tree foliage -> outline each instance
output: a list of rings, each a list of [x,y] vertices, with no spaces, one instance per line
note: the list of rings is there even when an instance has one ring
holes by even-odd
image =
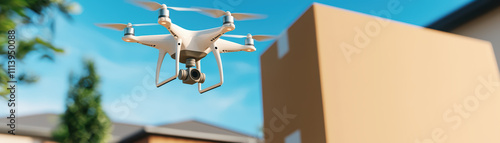
[[[0,71],[0,96],[6,97],[7,93],[6,88],[8,79],[6,69],[5,60],[7,60],[7,52],[5,47],[7,46],[7,31],[15,29],[18,30],[24,26],[35,25],[45,28],[50,27],[54,31],[54,9],[68,18],[71,19],[71,13],[73,9],[78,6],[76,3],[72,3],[66,0],[0,0],[0,47],[0,66],[2,67]],[[16,34],[16,62],[21,62],[25,57],[31,53],[37,53],[42,58],[53,60],[54,53],[62,53],[63,50],[52,45],[48,40],[38,36],[28,39],[20,39],[18,34]],[[18,73],[16,79],[21,83],[32,83],[37,81],[38,77],[31,73]]]
[[[89,142],[96,143],[107,142],[107,140],[109,135],[111,122],[102,109],[101,104],[101,95],[97,90],[99,83],[99,77],[96,73],[94,63],[88,60],[85,64],[85,72],[82,76],[78,78],[72,74],[70,77],[70,86],[66,102],[66,110],[61,119],[61,123],[53,133],[54,140],[59,142],[70,143],[83,143]]]

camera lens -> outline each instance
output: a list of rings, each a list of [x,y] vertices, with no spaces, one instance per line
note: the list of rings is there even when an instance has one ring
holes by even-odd
[[[191,70],[190,76],[195,80],[198,80],[199,79],[201,74],[200,74],[199,70],[195,69]]]

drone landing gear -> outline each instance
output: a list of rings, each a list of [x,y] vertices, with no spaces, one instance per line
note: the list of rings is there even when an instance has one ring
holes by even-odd
[[[176,64],[175,73],[176,74],[171,77],[165,80],[160,83],[158,83],[160,70],[162,65],[163,60],[167,52],[163,49],[160,49],[159,54],[158,63],[157,61],[156,78],[156,86],[159,87],[160,87],[173,80],[176,79],[179,74],[178,71],[179,71],[179,67],[180,51],[182,43],[182,39],[177,39],[176,51],[175,58]]]
[[[202,89],[201,84],[202,83],[198,83],[198,89],[200,93],[201,94],[216,88],[221,86],[222,85],[224,80],[223,75],[223,70],[222,63],[219,50],[218,49],[213,43],[211,47],[210,47],[216,59],[218,66],[219,73],[220,77],[220,82],[216,84],[211,86],[204,89]],[[200,61],[197,61],[196,63],[196,67],[201,73],[201,65]]]

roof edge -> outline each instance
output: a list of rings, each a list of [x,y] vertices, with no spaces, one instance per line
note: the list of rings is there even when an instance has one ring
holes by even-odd
[[[468,22],[500,6],[500,1],[498,0],[477,0],[479,1],[474,1],[470,3],[440,19],[425,27],[429,28],[447,32],[451,31]]]
[[[252,140],[256,141],[260,139],[256,138],[248,137],[241,137],[229,135],[225,135],[212,133],[207,133],[203,132],[193,131],[177,129],[163,127],[151,126],[145,126],[143,129],[137,132],[130,136],[125,138],[118,142],[130,142],[139,139],[145,135],[146,134],[151,134],[163,136],[172,136],[186,138],[199,140],[203,140],[229,142],[247,142]]]
[[[168,125],[176,124],[180,124],[188,122],[195,122],[208,126],[219,129],[230,132],[244,136],[254,138],[258,138],[258,137],[242,132],[241,131],[229,128],[226,127],[218,124],[206,121],[199,119],[191,119],[189,120],[176,122],[164,124],[162,125],[158,125],[155,127],[164,127],[169,128]]]

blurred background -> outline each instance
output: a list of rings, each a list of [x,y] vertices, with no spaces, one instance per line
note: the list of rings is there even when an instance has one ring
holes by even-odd
[[[1,127],[0,141],[33,142],[78,142],[87,140],[93,142],[106,142],[133,141],[151,134],[164,134],[168,136],[207,136],[206,140],[211,139],[210,135],[216,134],[220,138],[235,138],[257,143],[262,137],[262,110],[259,56],[273,41],[255,43],[256,52],[239,52],[222,54],[225,77],[224,86],[200,95],[196,86],[185,85],[176,80],[160,88],[156,88],[154,79],[158,50],[146,46],[122,41],[123,32],[97,27],[94,23],[157,23],[157,11],[149,11],[125,1],[69,0],[7,0],[0,3],[0,41],[3,47],[0,53],[2,62],[1,85],[0,114],[3,118],[9,115],[9,110],[6,104],[8,99],[6,65],[7,30],[16,30],[17,56],[16,72],[18,83],[18,89],[16,99],[16,133],[18,138],[12,139],[7,132],[7,127]],[[400,5],[399,13],[383,17],[417,26],[449,31],[472,19],[481,15],[481,10],[487,11],[491,6],[470,0],[439,1],[427,0],[299,0],[295,1],[275,0],[154,0],[167,6],[215,8],[233,12],[267,14],[266,19],[235,22],[236,30],[227,34],[258,34],[279,35],[286,29],[314,2],[371,15],[380,16],[381,11],[386,10],[394,3]],[[170,10],[170,16],[173,23],[190,30],[201,30],[221,26],[222,18],[213,18],[194,12],[182,12]],[[213,55],[209,54],[202,62],[207,78],[205,86],[218,83],[218,71]],[[167,30],[161,26],[135,27],[136,35],[145,35],[168,34]],[[165,57],[160,80],[173,74],[174,60]],[[244,39],[224,38],[239,43],[244,43]],[[2,124],[9,121],[2,119]],[[462,33],[468,33],[462,28]]]

